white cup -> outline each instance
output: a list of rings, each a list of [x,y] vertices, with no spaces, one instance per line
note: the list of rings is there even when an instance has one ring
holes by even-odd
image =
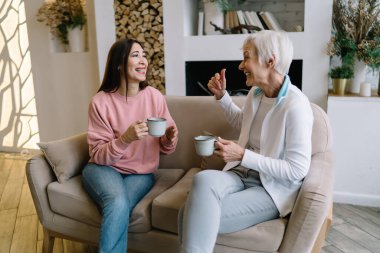
[[[148,131],[149,135],[156,137],[160,137],[164,135],[166,130],[166,119],[162,118],[157,118],[153,117],[147,119]]]
[[[196,153],[201,156],[210,156],[213,154],[214,150],[214,146],[215,138],[211,136],[196,136],[194,138]]]
[[[360,95],[363,96],[367,97],[371,96],[371,83],[367,82],[363,82],[362,84],[361,82],[360,89]]]

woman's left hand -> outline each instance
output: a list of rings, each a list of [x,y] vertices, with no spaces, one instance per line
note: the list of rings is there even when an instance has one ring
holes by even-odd
[[[175,126],[171,126],[167,128],[165,133],[166,139],[172,143],[178,138],[178,132],[176,127]]]
[[[243,159],[244,154],[245,150],[241,146],[236,143],[232,141],[226,140],[219,137],[218,137],[216,142],[215,145],[215,149],[214,153],[223,159],[225,162],[240,161]]]

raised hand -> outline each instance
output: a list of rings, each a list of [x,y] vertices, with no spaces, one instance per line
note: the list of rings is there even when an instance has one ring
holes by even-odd
[[[236,143],[232,141],[223,139],[219,137],[218,137],[216,142],[215,145],[216,149],[215,149],[214,153],[222,158],[225,162],[240,161],[243,159],[244,154],[245,150],[241,146]]]
[[[122,136],[123,141],[126,143],[130,143],[134,141],[142,139],[148,135],[148,128],[146,123],[140,120],[138,120],[129,126],[129,127],[124,133]]]
[[[224,95],[226,91],[226,80],[225,75],[226,69],[223,69],[219,72],[221,73],[217,73],[209,80],[208,85],[209,90],[214,94],[217,100],[221,99]]]
[[[176,127],[175,126],[171,126],[167,128],[165,133],[166,139],[172,143],[178,138],[178,131]]]

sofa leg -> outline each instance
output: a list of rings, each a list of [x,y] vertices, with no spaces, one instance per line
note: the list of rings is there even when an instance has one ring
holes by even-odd
[[[46,228],[43,228],[44,234],[43,245],[42,249],[42,253],[52,253],[54,245],[55,237],[51,236],[49,232]]]

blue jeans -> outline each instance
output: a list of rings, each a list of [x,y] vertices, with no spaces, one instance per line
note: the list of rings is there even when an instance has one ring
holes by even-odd
[[[122,174],[118,172],[112,167],[99,165],[93,163],[89,163],[85,167],[82,173],[83,179],[83,186],[88,193],[101,209],[102,215],[102,219],[100,231],[99,253],[125,253],[127,249],[127,242],[129,219],[133,209],[142,198],[147,194],[154,184],[154,174]]]
[[[260,180],[259,175],[256,171],[247,169],[242,167],[237,168],[227,172],[212,170],[205,170],[196,174],[194,177],[192,187],[185,207],[180,211],[179,218],[179,227],[180,241],[182,248],[182,252],[189,253],[212,253],[218,233],[228,233],[235,232],[265,221],[279,217],[279,213],[273,201],[262,185]]]

